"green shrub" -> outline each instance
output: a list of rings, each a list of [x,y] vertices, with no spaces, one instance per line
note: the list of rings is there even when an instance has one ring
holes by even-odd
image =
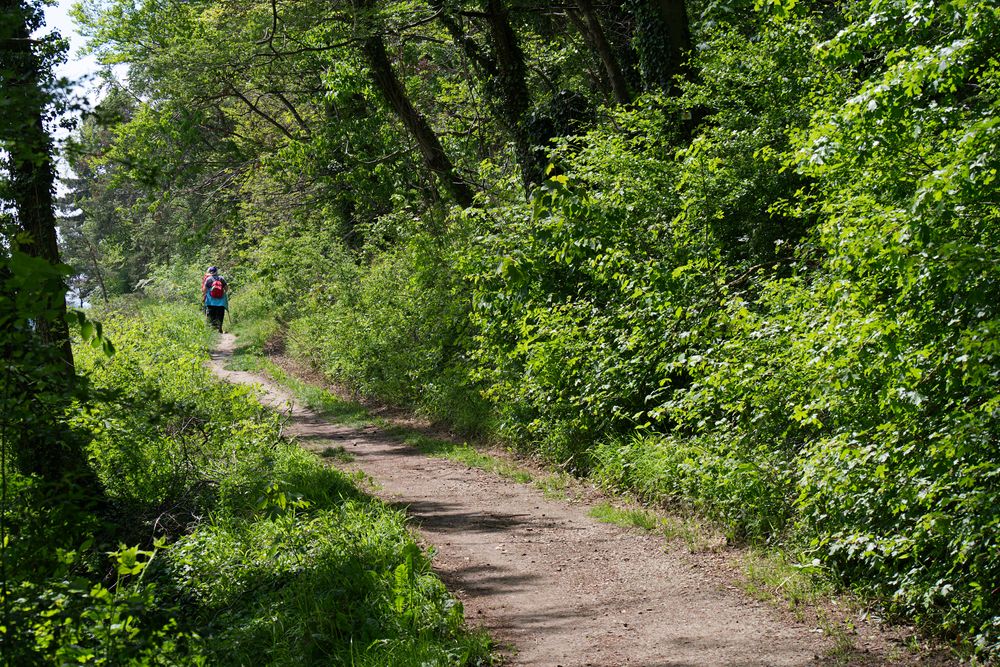
[[[678,505],[695,508],[724,527],[729,538],[739,540],[768,538],[779,532],[791,514],[791,497],[795,489],[783,466],[787,462],[776,458],[772,452],[744,449],[740,443],[717,437],[689,438],[650,435],[632,437],[626,441],[600,444],[591,453],[592,477],[607,486],[634,493],[647,502],[662,505]]]
[[[987,45],[1000,31],[997,13],[985,3],[969,3],[952,13],[920,1],[881,12],[866,3],[853,4],[845,31],[797,18],[763,26],[753,41],[720,29],[698,56],[708,77],[679,103],[709,106],[705,125],[687,148],[671,156],[662,113],[678,102],[646,100],[616,115],[616,127],[596,130],[557,153],[560,171],[530,209],[513,205],[484,238],[469,267],[476,283],[474,359],[504,435],[559,461],[572,457],[607,484],[629,489],[652,501],[688,503],[721,520],[731,536],[804,545],[799,558],[820,560],[836,577],[883,600],[889,608],[967,640],[988,654],[997,651],[996,569],[998,389],[998,211],[991,190],[997,174],[996,65]],[[900,29],[912,15],[933,28],[911,34]],[[773,80],[771,71],[802,71],[804,79]],[[861,58],[878,64],[857,70]]]
[[[216,664],[246,664],[265,654],[272,664],[352,663],[369,664],[467,664],[474,657],[484,658],[482,639],[462,638],[463,611],[429,569],[429,563],[413,543],[401,514],[369,500],[344,500],[313,505],[290,489],[283,492],[298,497],[283,510],[252,520],[225,520],[204,526],[180,542],[170,553],[170,569],[177,574],[179,586],[213,623],[204,630]],[[337,473],[327,469],[327,476],[336,483]]]
[[[198,311],[191,313],[184,303],[143,308],[129,315],[108,313],[104,329],[116,342],[119,351],[111,360],[83,348],[78,356],[80,369],[89,374],[93,390],[104,399],[79,415],[76,422],[93,432],[92,457],[109,493],[119,502],[152,510],[184,500],[179,510],[197,514],[206,509],[201,503],[221,503],[223,507],[251,504],[260,492],[261,478],[269,468],[279,427],[276,418],[259,406],[250,389],[219,384],[205,366],[203,349],[211,337]]]
[[[462,284],[457,280],[448,240],[417,236],[395,250],[382,253],[368,266],[349,265],[299,307],[302,313],[290,325],[288,335],[289,350],[309,360],[331,378],[367,395],[414,407],[434,418],[442,419],[467,432],[481,430],[485,417],[482,403],[465,367],[464,358],[468,337],[468,297],[462,293]]]

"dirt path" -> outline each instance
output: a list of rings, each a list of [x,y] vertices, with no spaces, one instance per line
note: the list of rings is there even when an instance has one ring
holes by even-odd
[[[540,666],[659,666],[844,664],[827,657],[834,642],[814,628],[799,624],[769,605],[749,599],[726,580],[712,563],[712,556],[665,548],[663,539],[589,519],[584,505],[546,499],[540,490],[449,461],[424,456],[412,448],[383,436],[374,428],[360,430],[328,423],[293,403],[290,395],[263,377],[223,369],[234,345],[234,337],[226,334],[213,358],[214,372],[231,382],[261,384],[263,402],[290,412],[288,431],[305,447],[319,451],[338,443],[355,457],[353,464],[377,480],[382,498],[406,508],[424,541],[439,550],[433,564],[452,592],[463,601],[470,624],[485,626],[500,643],[508,646],[506,664]],[[880,658],[855,654],[849,664],[886,664]]]

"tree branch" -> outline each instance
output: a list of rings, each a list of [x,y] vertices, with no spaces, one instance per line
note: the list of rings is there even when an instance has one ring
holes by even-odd
[[[235,96],[244,102],[250,110],[277,129],[291,141],[299,141],[299,139],[290,132],[286,127],[264,112],[252,102],[233,85],[230,88]]]
[[[270,91],[271,94],[277,97],[293,116],[308,138],[312,136],[311,130],[292,104],[281,92],[276,90],[274,91]]]

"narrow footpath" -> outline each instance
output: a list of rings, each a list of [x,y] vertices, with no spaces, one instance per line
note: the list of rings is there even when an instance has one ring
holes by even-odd
[[[318,451],[341,444],[355,459],[342,467],[360,469],[376,480],[380,497],[408,512],[422,542],[437,549],[433,567],[463,604],[470,624],[485,627],[504,649],[505,665],[580,667],[750,665],[901,664],[856,646],[852,653],[831,656],[834,641],[817,628],[798,623],[788,614],[750,598],[726,580],[707,554],[689,554],[681,547],[671,547],[661,538],[590,519],[584,504],[547,499],[539,489],[446,460],[425,456],[411,447],[383,436],[377,428],[357,429],[329,423],[295,403],[291,395],[264,377],[224,369],[236,339],[225,333],[211,363],[215,372],[229,382],[261,385],[261,401],[290,415],[286,432],[306,448]]]

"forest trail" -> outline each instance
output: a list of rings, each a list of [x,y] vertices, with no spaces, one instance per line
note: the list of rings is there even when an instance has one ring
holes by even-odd
[[[261,401],[289,414],[288,432],[304,447],[317,452],[341,444],[355,459],[342,467],[361,469],[376,480],[380,497],[406,510],[424,542],[437,548],[433,567],[463,604],[470,624],[486,628],[505,650],[505,664],[540,666],[659,666],[844,664],[844,655],[828,659],[834,640],[763,603],[750,599],[727,580],[709,554],[689,554],[683,547],[665,545],[664,539],[590,519],[584,504],[547,499],[539,489],[450,461],[425,456],[412,447],[386,437],[373,427],[358,429],[329,423],[295,403],[291,395],[264,377],[223,367],[234,349],[235,336],[224,333],[211,365],[216,373],[230,382],[261,385]],[[855,654],[849,664],[884,664],[873,655]]]

